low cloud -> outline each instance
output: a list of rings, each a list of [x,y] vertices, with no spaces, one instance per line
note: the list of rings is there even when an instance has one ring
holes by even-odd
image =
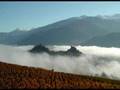
[[[60,56],[51,56],[46,53],[38,54],[33,54],[28,52],[28,50],[32,48],[34,46],[18,46],[20,47],[14,46],[10,46],[0,45],[0,61],[16,64],[21,65],[31,66],[36,67],[40,67],[48,69],[54,69],[55,71],[64,72],[70,73],[87,75],[91,75],[95,76],[96,75],[100,76],[104,73],[108,78],[116,79],[120,79],[120,48],[111,47],[111,48],[104,47],[90,46],[76,46],[77,49],[84,53],[85,54],[78,57]],[[70,46],[57,46],[53,45],[55,46],[46,46],[51,50],[57,51],[61,50],[64,51],[70,48]]]

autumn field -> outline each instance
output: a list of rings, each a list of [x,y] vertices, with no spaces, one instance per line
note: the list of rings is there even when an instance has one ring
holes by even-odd
[[[86,76],[80,75],[76,75],[67,73],[59,72],[55,72],[52,70],[46,70],[46,69],[30,67],[17,65],[13,64],[11,64],[0,62],[0,89],[11,89],[20,88],[25,89],[23,88],[30,89],[28,88],[36,89],[34,88],[45,89],[74,89],[91,88],[101,88],[99,89],[108,88],[120,88],[120,81],[107,79],[98,77]]]

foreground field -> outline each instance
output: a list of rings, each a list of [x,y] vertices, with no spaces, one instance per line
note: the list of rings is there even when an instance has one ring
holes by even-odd
[[[39,88],[43,89],[48,88],[65,89],[72,89],[89,88],[120,88],[120,81],[118,81],[107,79],[95,77],[87,76],[77,75],[65,73],[55,72],[52,70],[47,70],[39,68],[35,68],[31,67],[22,66],[0,62],[0,89],[15,88]]]

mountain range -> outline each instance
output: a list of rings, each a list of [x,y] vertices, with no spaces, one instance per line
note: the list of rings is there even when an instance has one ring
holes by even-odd
[[[108,16],[99,16],[101,15],[95,16],[84,16],[68,18],[69,19],[59,21],[45,26],[32,29],[28,31],[22,31],[18,29],[11,32],[5,33],[0,33],[0,44],[17,45],[37,45],[41,43],[41,44],[50,45],[79,45],[77,44],[84,45],[92,45],[105,46],[116,47],[120,47],[120,39],[119,41],[120,33],[120,14],[114,14],[116,15]]]

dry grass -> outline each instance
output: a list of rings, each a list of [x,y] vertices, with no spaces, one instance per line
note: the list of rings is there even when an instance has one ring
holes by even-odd
[[[118,81],[107,79],[95,77],[79,75],[70,74],[66,73],[54,72],[52,71],[39,68],[35,68],[31,67],[22,66],[0,62],[0,89],[23,88],[39,88],[44,89],[48,88],[65,89],[74,89],[91,88],[120,88],[120,81]]]

